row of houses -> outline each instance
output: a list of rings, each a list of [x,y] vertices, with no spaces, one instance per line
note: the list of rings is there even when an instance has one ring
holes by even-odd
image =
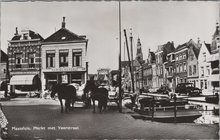
[[[167,86],[174,91],[178,83],[193,83],[195,87],[203,88],[203,94],[211,94],[213,91],[213,89],[219,88],[219,58],[220,36],[219,26],[217,22],[215,31],[212,38],[212,43],[200,42],[200,39],[196,42],[191,39],[185,43],[179,45],[175,48],[173,42],[168,42],[165,44],[157,46],[156,51],[151,51],[149,48],[147,60],[143,60],[143,56],[140,45],[140,40],[138,40],[137,47],[137,53],[136,58],[133,62],[134,67],[133,69],[135,80],[135,86],[137,90],[142,88],[147,89],[159,89],[163,84]],[[131,88],[131,80],[128,67],[128,62],[124,61],[122,64],[122,69],[123,85],[125,89]]]
[[[19,32],[17,27],[15,33],[11,40],[8,41],[8,48],[7,52],[8,58],[8,68],[9,72],[7,77],[8,77],[11,92],[15,92],[15,89],[24,90],[43,90],[51,87],[51,85],[59,83],[66,83],[66,84],[75,82],[81,84],[85,83],[88,75],[87,48],[88,44],[88,40],[85,35],[77,35],[66,28],[65,16],[61,24],[61,28],[45,39],[39,34],[29,29],[24,29]]]

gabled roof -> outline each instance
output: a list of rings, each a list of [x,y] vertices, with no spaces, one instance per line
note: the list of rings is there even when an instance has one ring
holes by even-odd
[[[198,47],[193,46],[192,49],[193,50],[196,57],[198,59],[199,54],[200,50]]]
[[[170,42],[167,42],[167,43],[163,45],[163,49],[166,53],[167,54],[168,54],[174,51],[175,49],[174,44]]]
[[[211,52],[211,44],[208,44],[204,42],[204,43],[206,47],[209,52],[210,54]]]
[[[8,60],[8,56],[5,52],[1,50],[1,62],[7,62]]]
[[[196,46],[196,44],[191,38],[189,41],[181,45],[177,45],[179,46],[175,49],[175,52],[177,52],[183,49],[188,48],[193,45]]]
[[[62,28],[56,32],[44,40],[44,42],[57,42],[72,41],[84,41],[86,40],[85,37],[77,35],[74,33],[65,28]]]
[[[42,42],[43,38],[40,34],[33,32],[35,31],[29,30],[29,35],[31,39],[40,39]],[[19,34],[18,34],[14,35],[14,37],[10,40],[21,40],[21,35]]]

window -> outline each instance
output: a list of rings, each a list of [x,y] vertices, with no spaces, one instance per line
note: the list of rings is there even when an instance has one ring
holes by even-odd
[[[179,72],[179,67],[177,63],[176,68],[176,72]]]
[[[186,54],[184,52],[183,57],[183,59],[186,59]]]
[[[73,53],[72,55],[73,59],[73,66],[82,66],[82,50],[80,49],[76,49],[78,50],[73,50],[72,54]]]
[[[63,67],[68,67],[68,50],[60,50],[59,53],[59,59],[60,65],[58,66]]]
[[[200,84],[201,89],[203,89],[203,79],[202,81],[201,79]]]
[[[34,65],[35,62],[35,58],[34,60],[35,57],[35,54],[33,53],[28,53],[28,60],[29,68],[34,68],[35,67],[35,63]]]
[[[47,51],[46,52],[46,66],[47,68],[54,67],[55,67],[55,50],[49,50]]]
[[[183,66],[184,68],[183,67],[185,73],[187,70],[186,63],[185,62]]]
[[[180,53],[179,60],[182,60],[182,55]]]
[[[205,89],[207,89],[207,80],[205,80],[204,84],[205,82]]]
[[[204,51],[203,56],[203,60],[205,63],[206,59],[206,53]]]
[[[201,67],[201,77],[205,76],[204,75],[204,67]]]
[[[28,33],[24,33],[26,34],[23,34],[23,40],[27,40],[28,38]]]
[[[180,62],[179,68],[180,68],[179,72],[182,72],[183,70],[182,64]]]
[[[192,73],[192,68],[193,67],[189,66],[189,74],[191,77]]]
[[[178,55],[176,55],[176,61],[178,61]]]
[[[210,70],[209,66],[206,67],[207,71],[207,75],[210,75]]]
[[[196,74],[196,65],[193,65],[193,74]]]
[[[3,73],[6,73],[6,69],[3,69]]]
[[[16,53],[15,56],[15,65],[16,63],[15,67],[17,68],[21,68],[22,54],[20,53]]]

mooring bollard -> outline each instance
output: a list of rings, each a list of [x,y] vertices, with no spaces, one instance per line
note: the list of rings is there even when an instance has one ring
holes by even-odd
[[[176,101],[177,97],[176,99],[176,93],[174,96],[174,123],[176,123]]]

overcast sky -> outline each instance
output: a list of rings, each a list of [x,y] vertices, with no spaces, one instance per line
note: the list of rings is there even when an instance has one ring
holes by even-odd
[[[19,31],[24,28],[28,28],[40,34],[44,38],[46,38],[61,28],[62,17],[66,16],[66,28],[79,35],[86,35],[89,41],[88,46],[89,73],[96,73],[97,69],[104,67],[114,69],[118,69],[118,61],[119,43],[118,39],[119,35],[118,15],[118,2],[114,1],[108,2],[78,2],[71,1],[67,2],[9,2],[1,3],[1,47],[3,51],[7,52],[8,41],[14,36],[16,26]],[[211,43],[211,39],[216,27],[216,22],[219,21],[219,4],[216,2],[153,2],[134,1],[130,2],[121,2],[122,25],[122,29],[127,29],[127,35],[129,35],[129,29],[132,28],[132,32],[134,39],[134,57],[136,53],[137,38],[139,37],[141,41],[144,59],[146,59],[148,55],[148,49],[155,51],[158,45],[166,44],[169,41],[173,41],[175,46],[182,44],[192,39],[197,42],[197,38],[199,37],[201,41]],[[124,52],[124,35],[122,31],[122,52]],[[124,59],[123,53],[121,58]]]

